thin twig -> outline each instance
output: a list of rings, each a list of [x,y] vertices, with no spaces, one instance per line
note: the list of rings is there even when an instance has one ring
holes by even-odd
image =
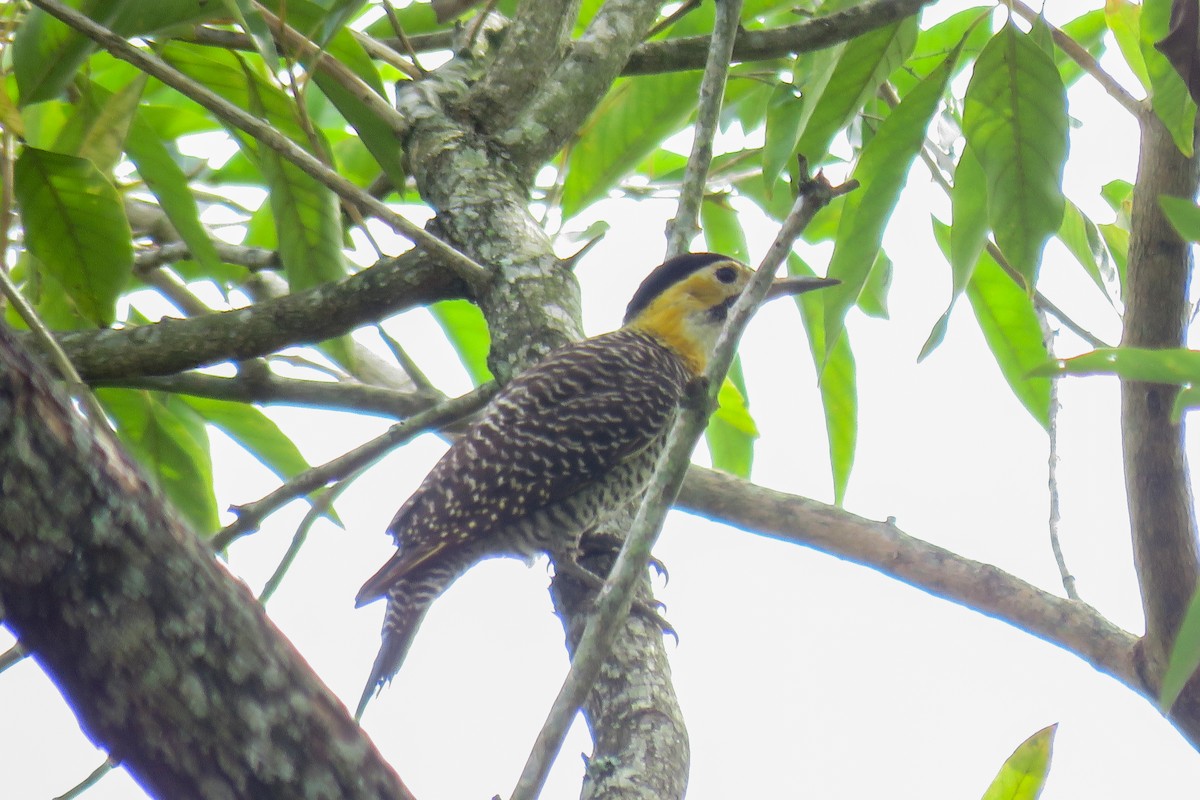
[[[92,787],[120,764],[110,756],[106,760],[75,786],[58,796],[53,800],[73,800]]]
[[[277,152],[308,175],[332,190],[341,198],[373,214],[420,247],[442,260],[472,287],[481,287],[489,278],[490,272],[453,247],[397,213],[385,204],[340,175],[324,166],[319,160],[270,125],[225,100],[207,88],[197,84],[153,54],[140,50],[115,33],[56,0],[31,0],[32,4],[98,43],[115,57],[128,62],[198,103],[226,123],[246,133]],[[388,105],[368,88],[367,94]],[[383,118],[390,123],[396,113],[391,108],[392,116]],[[369,98],[364,95],[358,98],[371,105]]]
[[[1072,600],[1080,600],[1076,585],[1076,580],[1066,565],[1059,534],[1061,519],[1060,499],[1058,477],[1058,420],[1061,409],[1059,398],[1059,378],[1053,375],[1050,380],[1047,477],[1049,498],[1048,529],[1051,548],[1056,562],[1067,597]],[[1042,329],[1046,348],[1053,359],[1055,350],[1054,341],[1056,334],[1050,325],[1046,312],[1039,312],[1038,316]]]
[[[715,394],[733,358],[736,343],[751,314],[766,296],[775,272],[790,251],[793,242],[819,209],[853,185],[832,188],[821,175],[802,184],[797,200],[753,278],[730,311],[705,374],[709,390],[708,403],[698,403],[684,409],[672,427],[665,448],[629,532],[604,587],[599,592],[572,661],[571,668],[541,730],[512,795],[512,800],[532,800],[539,794],[569,726],[601,668],[619,626],[629,613],[638,576],[644,571],[665,515],[677,494],[690,461],[690,455],[704,429],[715,398]]]
[[[417,77],[422,77],[428,73],[420,63],[417,53],[412,42],[405,32],[393,5],[392,0],[383,0],[382,5],[391,26],[403,50],[412,61],[412,65],[418,72]],[[370,40],[387,50],[392,50],[385,44],[372,39]],[[392,62],[382,56],[376,56],[390,63]],[[368,48],[369,53],[373,52]]]
[[[312,504],[298,526],[293,538],[275,570],[265,583],[258,597],[259,603],[265,605],[281,584],[283,579],[301,550],[313,525],[320,516],[324,515],[334,502],[353,482],[365,469],[365,465],[312,499]]]
[[[1055,45],[1061,50],[1098,83],[1104,91],[1127,111],[1137,119],[1143,111],[1144,102],[1135,97],[1110,75],[1101,68],[1097,60],[1072,38],[1060,29],[1047,23],[1038,12],[1018,0],[1011,0],[1010,5],[1013,11],[1031,23],[1039,20],[1048,27]]]
[[[328,462],[301,473],[261,499],[235,509],[238,519],[217,533],[212,540],[212,547],[219,552],[226,549],[233,541],[257,528],[265,517],[287,503],[341,479],[374,462],[395,447],[428,430],[438,428],[483,406],[496,390],[495,384],[489,382],[459,397],[448,400],[389,428],[384,434]]]
[[[729,70],[732,51],[740,20],[742,0],[723,0],[716,6],[716,20],[700,89],[698,110],[691,151],[687,163],[676,215],[667,225],[667,259],[689,252],[689,243],[700,231],[698,220],[709,169],[713,155],[713,145]]]
[[[28,654],[19,642],[0,654],[0,674],[9,668],[23,660]]]

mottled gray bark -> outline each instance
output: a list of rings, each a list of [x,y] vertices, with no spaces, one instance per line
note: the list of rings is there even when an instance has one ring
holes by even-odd
[[[60,389],[6,328],[0,327],[0,601],[7,624],[67,696],[85,731],[154,795],[179,799],[274,798],[404,798],[410,793],[346,712],[268,619],[248,589],[225,571],[121,450],[98,438]]]

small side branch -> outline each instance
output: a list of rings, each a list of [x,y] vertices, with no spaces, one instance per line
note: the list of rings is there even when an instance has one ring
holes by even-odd
[[[728,74],[733,45],[740,22],[742,0],[723,0],[716,6],[716,19],[700,90],[698,111],[691,151],[686,167],[677,212],[667,226],[667,259],[689,252],[689,242],[700,232],[698,221],[709,169],[713,155],[713,146]]]

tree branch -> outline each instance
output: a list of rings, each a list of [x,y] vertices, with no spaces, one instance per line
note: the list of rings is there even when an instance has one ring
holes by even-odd
[[[741,0],[723,0],[717,7],[714,29],[701,86],[696,123],[693,127],[693,143],[686,167],[676,215],[667,225],[667,247],[666,254],[668,259],[688,252],[690,243],[700,231],[698,221],[709,169],[713,154],[713,144],[725,90],[733,42],[739,26],[742,6]]]
[[[472,113],[486,132],[502,131],[523,114],[529,100],[545,83],[561,64],[568,50],[569,38],[579,13],[580,0],[541,0],[518,5],[515,18],[506,26],[503,38],[494,58],[469,94],[467,102],[472,108]]]
[[[339,798],[412,798],[411,794],[350,718],[344,707],[317,679],[242,584],[232,579],[122,451],[96,438],[46,371],[25,353],[9,331],[0,326],[0,481],[7,495],[0,507],[0,600],[8,624],[69,699],[84,729],[156,796],[185,799],[217,796],[271,798],[311,796],[315,786]]]
[[[239,309],[183,320],[169,319],[133,328],[58,333],[57,338],[85,381],[117,380],[169,374],[228,360],[241,360],[262,356],[286,346],[319,342],[406,309],[443,299],[464,296],[468,289],[449,272],[440,268],[419,252],[412,252],[392,261],[382,263],[338,281]]]
[[[1126,485],[1135,560],[1146,618],[1145,677],[1156,688],[1200,573],[1196,526],[1182,422],[1171,420],[1171,407],[1180,387],[1123,380],[1121,419]],[[1158,205],[1160,196],[1195,197],[1198,177],[1196,159],[1185,159],[1154,112],[1141,114],[1141,150],[1133,198],[1122,346],[1149,348],[1171,348],[1184,346],[1188,309],[1188,283],[1192,264],[1189,244],[1180,238]],[[1200,714],[1200,691],[1193,684],[1179,701]]]
[[[775,59],[798,53],[815,51],[836,45],[918,13],[924,6],[932,4],[933,0],[867,0],[859,5],[793,25],[766,30],[740,31],[734,43],[732,59],[735,63]],[[624,67],[623,76],[703,69],[711,36],[693,36],[645,43],[634,49]]]
[[[1100,671],[1111,675],[1142,695],[1147,692],[1133,664],[1136,637],[1112,624],[1088,604],[1055,596],[989,564],[974,561],[908,535],[889,522],[867,520],[830,505],[760,487],[724,473],[693,467],[679,497],[679,507],[757,534],[802,545],[875,569],[924,591],[1021,628],[1076,655]]]

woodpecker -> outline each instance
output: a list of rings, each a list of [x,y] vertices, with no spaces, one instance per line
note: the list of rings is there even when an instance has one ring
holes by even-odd
[[[395,516],[388,529],[399,550],[357,593],[357,607],[387,597],[381,645],[355,715],[359,719],[371,697],[397,672],[431,603],[474,564],[489,557],[549,554],[559,563],[573,563],[580,537],[608,513],[640,498],[652,475],[669,430],[691,384],[701,377],[728,312],[754,272],[729,256],[697,252],[673,258],[653,270],[634,293],[620,329],[558,348],[507,384],[445,454]],[[794,278],[780,283],[779,294],[796,294],[838,282],[821,278]]]

